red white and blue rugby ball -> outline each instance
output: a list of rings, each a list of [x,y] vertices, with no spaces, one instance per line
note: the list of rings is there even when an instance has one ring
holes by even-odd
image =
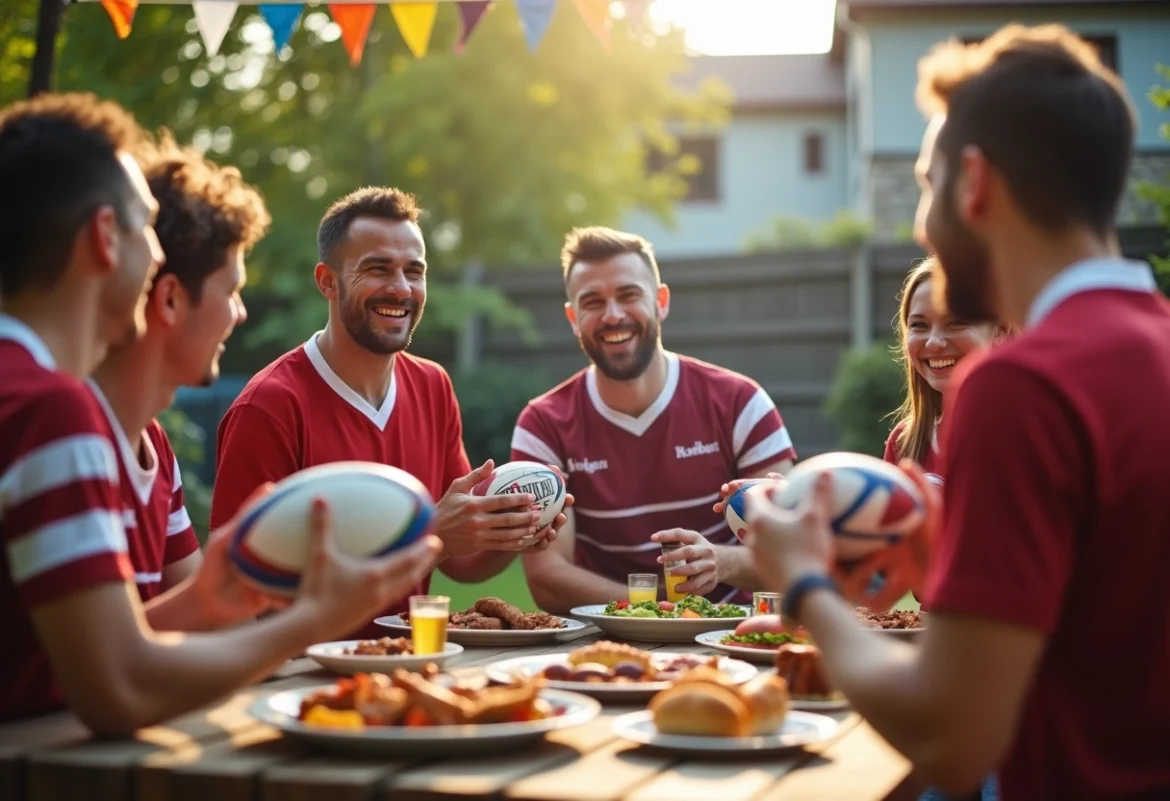
[[[872,456],[847,452],[836,452],[817,456],[796,464],[771,498],[782,507],[794,509],[810,494],[818,475],[827,472],[832,476],[831,526],[836,540],[837,559],[844,561],[861,559],[895,543],[922,524],[926,513],[925,502],[916,484],[896,466]]]
[[[724,504],[724,517],[729,527],[740,541],[744,540],[748,527],[747,518],[747,499],[749,495],[756,496],[766,499],[766,486],[764,490],[756,489],[764,485],[776,485],[775,481],[768,479],[750,479],[728,496]]]
[[[378,463],[352,461],[331,463],[308,468],[279,481],[269,493],[252,503],[241,516],[228,553],[242,576],[268,593],[295,595],[308,553],[310,504],[319,497],[328,503],[331,515],[333,544],[342,552],[355,557],[379,558],[415,542],[431,528],[435,517],[434,505],[426,486],[405,471]]]
[[[539,531],[551,524],[562,510],[566,499],[566,487],[562,474],[548,465],[521,460],[506,463],[495,468],[489,476],[475,485],[470,494],[484,497],[508,494],[531,494],[536,498],[535,505],[542,512],[537,527]],[[521,541],[530,544],[536,541],[534,536]]]

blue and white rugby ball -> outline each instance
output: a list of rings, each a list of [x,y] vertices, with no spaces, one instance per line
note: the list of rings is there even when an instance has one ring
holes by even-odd
[[[229,549],[231,558],[243,577],[269,593],[295,595],[308,552],[310,506],[315,497],[327,501],[331,512],[333,541],[339,550],[354,557],[381,557],[415,542],[431,528],[436,513],[427,487],[405,471],[378,463],[350,461],[325,464],[300,471],[277,483],[269,493],[251,504],[243,513]]]
[[[741,542],[746,535],[748,527],[747,518],[747,495],[758,495],[767,490],[755,490],[762,485],[773,485],[777,483],[769,479],[750,479],[735,491],[729,495],[724,504],[724,516],[728,526]]]
[[[834,452],[813,457],[797,464],[786,476],[786,481],[772,497],[783,508],[795,509],[809,495],[818,476],[826,471],[832,475],[831,527],[835,535],[838,560],[847,562],[860,559],[896,543],[923,523],[926,512],[925,502],[916,484],[896,466],[872,456],[847,452]]]

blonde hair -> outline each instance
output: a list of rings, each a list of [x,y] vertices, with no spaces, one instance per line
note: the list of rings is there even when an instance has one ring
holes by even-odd
[[[899,458],[909,458],[921,464],[933,447],[937,422],[943,410],[943,395],[931,386],[919,372],[907,354],[906,345],[910,307],[913,295],[924,282],[931,280],[938,265],[937,259],[931,255],[908,273],[899,297],[898,328],[898,359],[903,365],[905,376],[905,392],[903,402],[894,413],[897,419],[896,425],[903,426],[895,443]]]

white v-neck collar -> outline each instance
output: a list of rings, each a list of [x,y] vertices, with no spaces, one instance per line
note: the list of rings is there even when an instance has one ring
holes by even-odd
[[[676,391],[679,379],[680,368],[678,356],[671,352],[666,352],[667,372],[665,384],[659,395],[646,410],[636,417],[615,410],[605,404],[600,395],[597,384],[596,367],[591,365],[586,373],[586,384],[588,395],[596,411],[604,418],[613,424],[639,438],[661,415],[666,410]]]
[[[8,314],[0,313],[0,340],[8,340],[13,341],[25,348],[33,358],[39,366],[47,370],[56,370],[56,363],[48,347],[37,333],[21,320]]]
[[[1028,327],[1035,326],[1051,313],[1056,307],[1072,296],[1088,291],[1102,289],[1114,289],[1148,293],[1153,292],[1157,286],[1149,265],[1144,262],[1116,257],[1104,257],[1084,260],[1070,266],[1058,274],[1048,282],[1034,300],[1028,313],[1026,323]]]
[[[323,332],[318,331],[302,346],[310,362],[327,385],[343,400],[366,417],[380,430],[384,430],[389,420],[395,404],[397,387],[396,370],[392,373],[390,384],[385,398],[379,408],[374,407],[356,392],[337,375],[326,361],[317,344],[317,340]]]
[[[143,467],[115,413],[97,382],[91,378],[87,378],[86,382],[101,406],[114,433],[120,457],[140,502],[145,506],[149,503],[153,487],[159,471],[159,458],[150,437],[145,435],[142,438],[142,445],[150,465],[147,469]]]

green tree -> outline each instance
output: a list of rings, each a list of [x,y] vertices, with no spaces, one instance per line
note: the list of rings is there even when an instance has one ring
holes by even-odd
[[[1166,175],[1162,183],[1147,183],[1140,188],[1142,196],[1154,201],[1159,209],[1159,217],[1162,224],[1170,229],[1170,175]],[[1162,292],[1170,296],[1170,258],[1152,256],[1152,261]],[[1150,95],[1152,102],[1162,110],[1170,110],[1170,86],[1160,84],[1152,89]],[[1160,64],[1157,69],[1162,78],[1170,80],[1170,67]],[[1170,140],[1170,123],[1164,123],[1161,128],[1163,137]],[[1166,247],[1170,252],[1170,239]]]
[[[840,429],[838,444],[839,449],[881,456],[893,424],[891,413],[902,403],[903,391],[902,368],[894,358],[895,351],[889,341],[876,342],[869,349],[849,352],[841,361],[833,386],[824,404],[825,413]]]

